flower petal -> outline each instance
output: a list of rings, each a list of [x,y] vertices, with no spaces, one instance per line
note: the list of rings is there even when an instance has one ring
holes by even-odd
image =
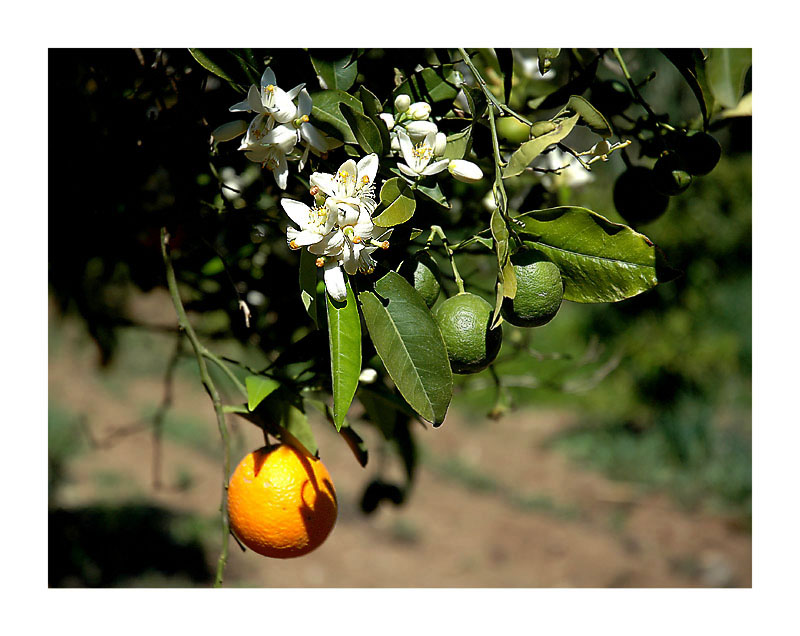
[[[436,174],[443,171],[447,168],[450,161],[449,159],[443,159],[433,163],[429,165],[423,170],[421,174],[425,176]]]
[[[327,142],[318,129],[309,123],[303,123],[299,129],[301,137],[310,145],[320,152],[326,152],[328,148]]]
[[[344,243],[344,234],[339,230],[338,230],[327,233],[320,241],[313,245],[309,246],[309,251],[317,255],[325,255],[327,256],[339,254],[342,250]]]
[[[368,184],[373,183],[378,170],[379,162],[377,154],[373,153],[366,156],[359,161],[357,165],[357,170],[359,186],[365,185],[362,180],[364,176],[368,178]]]
[[[355,161],[353,159],[349,159],[341,165],[336,175],[339,182],[339,196],[351,197],[354,194],[358,171]]]
[[[301,83],[291,89],[286,93],[287,97],[291,100],[298,96],[305,87],[305,83]],[[308,113],[302,113],[305,114],[310,114],[310,107]],[[309,97],[309,103],[310,101],[310,95]]]
[[[310,115],[312,108],[312,100],[307,90],[305,88],[300,91],[298,101],[297,116],[301,117],[305,115]]]
[[[273,169],[273,175],[278,186],[283,190],[285,190],[287,186],[288,174],[288,164],[285,155],[281,154],[278,157],[278,166]]]
[[[310,178],[310,184],[313,186],[317,186],[326,196],[331,197],[336,196],[336,185],[334,179],[334,174],[314,172]]]
[[[267,144],[275,144],[285,153],[291,152],[297,142],[297,133],[293,126],[287,125],[281,125],[276,127],[262,138],[260,143]]]
[[[282,207],[291,220],[302,228],[308,227],[310,209],[309,206],[302,202],[292,199],[282,198],[280,202]]]
[[[401,152],[405,162],[409,165],[413,165],[415,160],[413,153],[413,147],[410,139],[408,135],[404,130],[400,129],[397,133]]]
[[[267,67],[263,73],[260,81],[261,87],[261,93],[265,87],[269,85],[273,85],[277,84],[275,75],[271,68]]]
[[[312,246],[320,242],[323,237],[318,233],[307,230],[303,230],[294,234],[293,239],[298,246]],[[288,228],[287,230],[287,238],[289,235]]]
[[[415,172],[412,168],[403,163],[398,163],[397,166],[400,171],[409,176],[415,178],[419,177],[419,173]]]
[[[212,136],[215,142],[220,142],[229,141],[243,134],[247,130],[248,126],[247,122],[243,120],[237,120],[232,122],[229,122],[218,127],[212,132]]]

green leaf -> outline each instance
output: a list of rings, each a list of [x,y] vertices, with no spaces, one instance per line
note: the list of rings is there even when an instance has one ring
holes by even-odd
[[[366,154],[375,153],[379,155],[383,155],[383,145],[381,135],[379,130],[375,123],[367,116],[354,110],[347,104],[343,102],[339,104],[340,112],[347,122],[355,138],[359,145]]]
[[[445,158],[452,159],[463,159],[468,150],[471,137],[472,126],[470,126],[460,132],[452,134],[447,137],[447,143],[444,155]]]
[[[540,109],[544,110],[558,107],[569,99],[570,94],[581,95],[587,90],[595,78],[600,58],[598,57],[593,60],[588,66],[584,68],[571,80],[553,92],[546,95],[529,100],[528,105],[532,110]]]
[[[695,95],[698,102],[705,125],[707,126],[710,114],[713,107],[713,96],[705,85],[705,76],[704,57],[701,49],[683,48],[679,49],[658,49],[679,70]]]
[[[513,75],[514,60],[512,50],[509,48],[496,48],[495,51],[500,69],[503,75],[504,95],[504,103],[508,104],[511,95]]]
[[[281,440],[294,445],[298,442],[312,455],[318,455],[318,447],[314,436],[305,413],[294,405],[284,402],[281,414],[281,430],[277,431]]]
[[[276,389],[280,386],[279,382],[269,377],[252,375],[245,378],[245,382],[248,399],[248,409],[252,411],[266,398]]]
[[[312,49],[309,53],[312,65],[320,80],[320,85],[325,84],[324,89],[335,89],[346,91],[351,88],[358,74],[357,62],[352,59],[352,52],[348,50],[344,52],[340,49],[316,50]]]
[[[373,292],[361,292],[359,296],[365,321],[375,348],[389,374],[403,397],[420,416],[437,426],[443,422],[452,396],[452,374],[444,341],[431,313],[420,296],[402,276],[391,271],[375,283],[375,292],[387,301],[385,305]]]
[[[202,266],[201,273],[205,276],[213,276],[224,271],[225,267],[224,263],[219,256],[214,256]]]
[[[312,94],[313,105],[311,115],[323,130],[340,138],[346,143],[356,143],[356,139],[347,121],[342,114],[339,107],[339,103],[345,103],[353,110],[357,112],[363,112],[363,107],[360,101],[347,93],[339,90],[326,90]]]
[[[411,187],[403,180],[398,177],[393,177],[385,182],[381,189],[380,196],[380,214],[373,218],[373,224],[382,227],[392,227],[408,221],[413,215],[416,207],[416,201]]]
[[[584,98],[582,96],[574,95],[569,98],[568,106],[570,109],[579,114],[586,124],[596,133],[604,137],[610,137],[614,133],[611,125],[601,113]]]
[[[390,135],[386,123],[381,120],[379,116],[382,112],[382,108],[379,99],[363,85],[359,87],[359,92],[365,115],[371,119],[377,128],[380,134],[383,154],[389,153],[391,145]]]
[[[445,208],[449,209],[452,207],[442,192],[438,182],[434,182],[434,186],[429,186],[418,184],[417,191],[432,201]]]
[[[218,63],[210,58],[206,51],[195,48],[190,48],[189,51],[196,61],[204,68],[213,74],[227,81],[236,89],[240,92],[245,92],[245,89],[238,84]]]
[[[318,279],[316,261],[316,256],[304,249],[300,253],[299,282],[301,293],[301,300],[307,312],[318,328],[319,325],[317,315],[317,287]]]
[[[334,407],[334,424],[339,432],[357,388],[359,375],[361,371],[361,326],[355,297],[348,278],[344,277],[347,293],[345,301],[341,302],[335,301],[326,293],[327,303],[329,339],[333,399]]]
[[[507,166],[504,168],[502,177],[505,179],[522,173],[529,164],[550,145],[557,143],[567,137],[574,127],[580,115],[577,114],[567,119],[557,123],[556,129],[548,133],[542,135],[522,144],[512,155]]]
[[[655,245],[645,236],[624,225],[614,223],[586,208],[566,206],[528,212],[513,219],[522,225],[517,231],[527,247],[537,250],[558,266],[565,283],[564,299],[585,303],[616,302],[639,294],[670,278],[671,272],[663,263]]]
[[[734,108],[738,103],[743,91],[746,74],[752,63],[752,49],[745,48],[725,49],[716,48],[710,49],[706,63],[706,75],[709,87],[716,101],[725,108]]]

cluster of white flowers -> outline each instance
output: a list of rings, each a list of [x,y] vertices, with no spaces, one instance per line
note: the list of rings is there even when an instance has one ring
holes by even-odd
[[[310,152],[320,157],[343,142],[325,136],[308,121],[312,108],[312,100],[302,83],[286,92],[277,85],[274,73],[268,66],[260,79],[260,87],[252,84],[245,100],[230,107],[231,112],[254,112],[257,116],[248,124],[243,120],[226,123],[216,129],[211,135],[216,142],[227,141],[245,135],[239,147],[248,159],[261,165],[271,171],[278,186],[286,190],[288,174],[288,160],[298,160],[301,172],[305,166]]]
[[[315,172],[310,176],[311,194],[316,198],[313,208],[297,200],[283,198],[280,205],[299,229],[290,226],[287,230],[287,241],[291,249],[306,248],[318,257],[316,266],[324,268],[324,280],[327,291],[334,300],[341,301],[346,298],[346,288],[342,268],[350,276],[358,271],[370,273],[374,270],[375,262],[371,255],[378,248],[387,249],[391,229],[376,239],[372,215],[377,206],[375,198],[375,180],[379,162],[376,154],[369,154],[357,163],[352,159],[346,160],[335,174]]]
[[[436,123],[430,119],[431,107],[427,102],[412,102],[409,95],[399,94],[394,102],[397,118],[388,112],[380,115],[390,132],[391,149],[401,154],[403,161],[398,163],[398,169],[406,175],[415,179],[426,176],[438,174],[446,169],[458,180],[470,183],[478,181],[484,176],[478,166],[472,162],[461,159],[450,159],[444,158],[447,142],[446,135],[438,130]]]

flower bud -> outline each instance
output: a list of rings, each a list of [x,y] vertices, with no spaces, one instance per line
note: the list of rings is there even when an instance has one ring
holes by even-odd
[[[433,147],[434,156],[443,156],[445,152],[447,143],[447,138],[444,132],[437,132],[435,137],[434,148]]]
[[[411,104],[411,99],[409,95],[405,94],[401,94],[396,97],[394,102],[395,108],[397,112],[402,113],[408,110]]]
[[[468,183],[473,183],[481,180],[483,176],[481,169],[473,162],[465,160],[451,160],[447,167],[453,177],[460,181]]]
[[[212,136],[215,142],[222,142],[231,140],[243,134],[247,130],[248,126],[247,122],[243,120],[238,120],[221,125],[212,132]]]
[[[425,138],[431,132],[435,134],[438,133],[438,128],[434,122],[428,121],[414,121],[407,124],[405,128],[409,136],[414,142],[418,142]]]
[[[408,113],[411,118],[415,120],[427,120],[431,112],[431,106],[425,102],[417,102],[410,105],[408,109]]]
[[[371,368],[364,368],[361,373],[359,377],[359,382],[366,384],[370,384],[374,383],[377,379],[378,375],[376,370]]]
[[[388,113],[380,113],[378,118],[382,119],[387,126],[388,130],[392,130],[395,124],[395,120],[392,114]]]

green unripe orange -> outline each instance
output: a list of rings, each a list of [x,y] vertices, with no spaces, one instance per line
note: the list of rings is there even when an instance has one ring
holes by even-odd
[[[546,324],[555,316],[561,305],[563,297],[563,282],[559,268],[554,264],[534,252],[524,252],[513,256],[511,260],[517,280],[517,291],[514,299],[504,298],[501,312],[504,319],[511,324],[522,327],[534,327]]]
[[[499,137],[512,144],[520,144],[528,140],[529,136],[529,126],[512,116],[498,118],[496,122],[496,127]]]
[[[490,329],[494,308],[485,300],[479,296],[469,293],[459,293],[437,306],[433,313],[444,339],[453,372],[459,374],[475,373],[484,369],[497,357],[502,343],[502,326]]]
[[[683,137],[679,143],[678,149],[684,162],[686,171],[690,174],[696,176],[706,175],[712,171],[719,161],[721,156],[721,147],[718,141],[712,136],[704,132],[695,132]]]

